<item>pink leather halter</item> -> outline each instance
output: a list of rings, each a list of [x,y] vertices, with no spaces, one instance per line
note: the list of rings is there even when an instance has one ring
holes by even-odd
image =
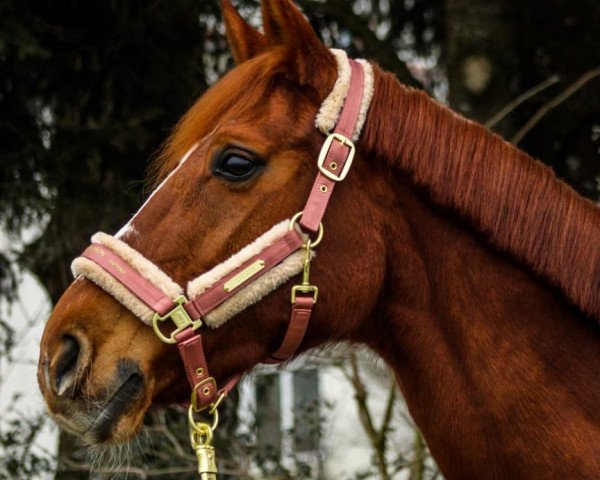
[[[359,121],[365,85],[365,73],[361,64],[349,59],[351,69],[350,86],[336,126],[325,142],[318,160],[319,171],[303,211],[295,216],[287,233],[239,266],[201,293],[189,299],[183,296],[174,299],[142,275],[121,255],[105,245],[93,243],[80,255],[99,266],[154,313],[153,326],[160,339],[168,343],[177,344],[192,391],[192,407],[196,412],[210,407],[212,413],[241,378],[241,374],[230,378],[220,390],[214,378],[210,375],[203,349],[201,335],[197,331],[202,325],[205,317],[245,287],[270,271],[295,252],[305,249],[303,282],[293,288],[291,316],[288,328],[280,347],[262,362],[274,364],[285,361],[294,355],[302,343],[319,290],[309,283],[309,271],[313,248],[320,242],[322,235],[322,219],[336,184],[344,180],[352,164],[356,148],[351,139]],[[171,320],[177,328],[166,336],[160,327],[167,320]],[[319,237],[312,241],[301,229]]]

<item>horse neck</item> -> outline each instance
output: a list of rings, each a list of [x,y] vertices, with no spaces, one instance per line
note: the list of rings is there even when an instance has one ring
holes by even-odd
[[[429,194],[414,186],[414,177],[397,175],[389,182],[395,182],[397,203],[392,209],[387,230],[389,269],[386,297],[376,324],[365,340],[386,359],[395,372],[412,414],[427,440],[433,454],[448,479],[537,478],[600,478],[600,418],[597,407],[600,403],[600,329],[595,321],[581,313],[559,292],[531,272],[530,268],[491,248],[486,240],[454,211],[440,208]],[[391,163],[384,150],[371,145],[371,154]],[[385,121],[400,125],[399,111],[389,111]],[[403,161],[420,163],[405,151]],[[435,156],[435,141],[427,155]],[[446,128],[442,119],[438,128]]]
[[[597,408],[600,403],[600,333],[597,325],[563,300],[560,295],[517,264],[492,251],[475,235],[407,189],[398,195],[400,208],[405,212],[396,230],[390,226],[388,241],[390,262],[385,303],[368,343],[383,356],[395,372],[411,412],[448,479],[480,478],[593,478],[600,473],[600,419]],[[412,232],[407,243],[406,231]]]
[[[375,94],[363,136],[361,149],[380,158],[396,171],[409,175],[413,184],[426,189],[435,204],[457,211],[463,219],[488,238],[491,243],[518,259],[532,271],[550,280],[581,310],[600,319],[600,250],[589,239],[600,238],[600,208],[580,196],[570,187],[557,179],[551,169],[530,157],[477,124],[464,119],[420,92],[404,87],[392,76],[376,70]]]

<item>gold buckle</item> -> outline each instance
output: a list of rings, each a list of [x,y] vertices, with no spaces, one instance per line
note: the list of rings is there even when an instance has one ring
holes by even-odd
[[[183,295],[176,298],[174,301],[177,305],[176,307],[164,316],[160,316],[157,312],[153,317],[152,324],[155,334],[164,342],[168,344],[175,344],[176,342],[175,336],[187,328],[191,326],[192,330],[196,330],[202,325],[202,321],[200,319],[193,321],[183,306],[183,305],[187,303],[187,298]],[[168,319],[171,319],[177,328],[173,331],[171,333],[169,337],[165,336],[161,331],[159,327],[159,322],[163,322]]]
[[[321,150],[318,160],[318,167],[323,175],[336,182],[344,181],[350,169],[354,159],[356,150],[352,141],[343,135],[336,133],[332,133],[326,140]],[[334,140],[339,142],[343,146],[350,148],[346,161],[339,175],[337,175],[326,168],[324,166],[325,161]]]
[[[191,398],[191,405],[196,412],[201,411],[198,407],[198,390],[204,385],[208,383],[213,385],[215,391],[217,391],[217,385],[215,379],[212,377],[210,377],[200,382],[195,385],[192,391]],[[212,406],[218,402],[219,403],[223,400],[220,397],[217,401],[212,403],[206,407],[201,410],[211,407],[210,413],[212,414],[214,410]],[[209,391],[210,394],[210,388]]]
[[[317,302],[319,290],[317,286],[309,285],[297,285],[292,288],[291,295],[291,303],[294,304],[296,303],[296,298],[298,293],[312,293],[313,299],[314,304],[318,303]]]

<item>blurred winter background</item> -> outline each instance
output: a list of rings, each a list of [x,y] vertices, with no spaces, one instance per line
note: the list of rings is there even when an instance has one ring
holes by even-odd
[[[188,452],[184,419],[176,408],[150,415],[142,439],[123,449],[117,460],[94,464],[74,439],[56,429],[46,415],[35,378],[37,347],[49,310],[70,281],[68,265],[95,231],[116,231],[143,200],[144,168],[189,104],[231,67],[217,0],[42,1],[0,0],[0,478],[20,479],[193,478],[194,460]],[[600,4],[595,0],[301,0],[297,1],[327,45],[346,49],[354,56],[373,59],[404,82],[427,91],[466,116],[478,120],[550,166],[581,193],[598,201],[600,184]],[[441,478],[384,365],[367,353],[341,349],[307,358],[283,370],[264,369],[244,383],[228,404],[221,436],[223,478],[405,479],[418,480]],[[257,1],[242,0],[234,2],[254,25],[261,24]]]

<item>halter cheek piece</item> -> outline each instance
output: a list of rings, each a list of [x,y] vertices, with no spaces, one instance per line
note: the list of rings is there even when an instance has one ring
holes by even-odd
[[[323,236],[322,219],[336,184],[345,179],[353,162],[356,141],[364,124],[373,92],[373,73],[371,65],[364,61],[349,60],[343,51],[332,50],[338,64],[338,77],[334,89],[325,101],[316,120],[316,126],[328,136],[318,159],[318,173],[303,211],[288,220],[277,225],[223,263],[188,283],[186,297],[183,288],[141,254],[119,239],[102,233],[92,236],[92,243],[72,264],[73,275],[86,277],[105,290],[147,324],[152,326],[158,337],[166,343],[177,344],[192,391],[190,414],[192,444],[198,446],[198,438],[212,437],[212,433],[193,420],[193,412],[208,409],[216,417],[216,408],[241,378],[241,374],[233,376],[220,390],[209,371],[198,330],[204,324],[216,328],[299,273],[303,273],[302,283],[293,287],[291,294],[291,315],[288,328],[280,347],[262,362],[276,364],[293,357],[303,340],[312,310],[318,298],[318,288],[310,284],[310,266],[314,253]],[[171,322],[176,326],[171,332],[165,334],[165,326]]]

